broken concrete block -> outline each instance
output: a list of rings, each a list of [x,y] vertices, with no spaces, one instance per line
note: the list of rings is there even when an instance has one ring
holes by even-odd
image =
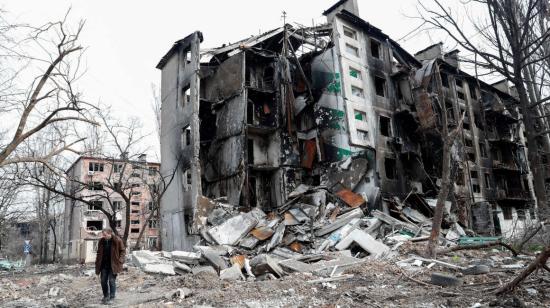
[[[341,250],[347,249],[354,242],[366,251],[375,257],[378,257],[390,251],[389,247],[382,243],[377,240],[367,233],[358,229],[356,229],[351,232],[335,246],[336,249]]]
[[[307,215],[307,214],[302,211],[303,210],[296,208],[292,208],[294,209],[290,209],[288,212],[293,215],[293,216],[298,222],[303,223],[309,221],[310,219]]]
[[[204,251],[203,254],[204,259],[210,263],[215,269],[219,270],[223,270],[227,268],[228,267],[226,261],[220,256],[214,253],[209,251]]]
[[[189,264],[198,264],[198,263],[201,258],[201,254],[199,253],[183,251],[171,251],[172,259]]]
[[[274,234],[274,230],[270,229],[272,228],[265,227],[261,227],[259,228],[255,228],[249,233],[259,240],[265,240],[269,238]]]
[[[280,244],[283,238],[285,230],[285,224],[281,223],[277,228],[270,241],[266,248],[267,251],[269,251],[275,247]]]
[[[208,230],[208,234],[211,236],[214,241],[220,245],[234,245],[243,237],[247,234],[255,227],[258,222],[258,220],[251,215],[243,214],[238,215],[229,219],[223,223]]]
[[[276,260],[265,254],[260,254],[254,258],[250,261],[250,265],[255,276],[261,275],[267,273],[272,273],[281,278],[284,274],[284,271],[279,265]]]
[[[248,249],[253,249],[259,242],[259,241],[256,237],[252,236],[247,236],[239,241],[239,246]]]
[[[58,296],[60,292],[60,288],[56,286],[55,286],[51,288],[50,289],[48,293],[48,296],[51,297],[56,297]]]
[[[339,229],[336,230],[332,232],[330,236],[324,241],[323,242],[317,250],[317,254],[325,250],[330,247],[332,247],[337,244],[340,240],[347,236],[350,232],[358,226],[360,222],[360,218],[354,218],[348,223]]]
[[[235,280],[233,281],[240,280],[244,280],[244,276],[242,274],[240,266],[236,264],[231,267],[225,269],[220,272],[220,279],[225,280]]]
[[[169,264],[146,264],[143,268],[144,272],[148,273],[159,274],[171,275],[175,275],[174,266]]]
[[[175,271],[188,272],[186,273],[192,272],[192,268],[187,265],[186,264],[175,261],[174,260],[173,266]]]
[[[284,215],[284,224],[288,226],[291,226],[298,225],[301,223],[289,212],[285,212]]]
[[[218,207],[218,208],[211,209],[213,210],[208,214],[207,220],[211,225],[216,226],[224,222],[226,217],[228,213],[225,209],[221,208]]]
[[[289,193],[288,197],[290,198],[294,198],[304,194],[305,193],[310,189],[310,186],[304,184],[300,184],[295,190],[290,193]]]
[[[314,272],[312,271],[316,269],[313,266],[307,263],[293,259],[287,259],[289,260],[284,260],[279,262],[279,265],[286,270],[290,272]]]
[[[148,250],[138,250],[132,252],[132,259],[134,263],[138,266],[142,267],[148,264],[160,263],[161,261],[157,256],[150,251]]]
[[[192,291],[190,289],[186,288],[179,288],[177,289],[169,292],[165,294],[165,298],[168,300],[174,300],[183,299],[190,296],[192,293]]]
[[[217,275],[217,273],[213,267],[211,266],[197,266],[199,267],[194,267],[192,268],[192,272],[195,276],[197,274],[206,272],[207,273],[211,273]]]
[[[315,235],[318,236],[322,236],[342,227],[347,224],[352,220],[355,218],[360,218],[364,216],[363,212],[360,208],[356,208],[356,209],[341,215],[337,217],[337,218],[334,222],[329,225],[325,226],[319,230],[315,231]]]

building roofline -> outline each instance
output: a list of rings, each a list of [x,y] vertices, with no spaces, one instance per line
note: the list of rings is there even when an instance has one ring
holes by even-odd
[[[326,16],[332,12],[340,6],[348,1],[349,0],[340,0],[334,4],[329,8],[325,10],[322,14],[325,16]]]
[[[68,173],[80,160],[85,159],[90,159],[102,161],[114,162],[118,162],[139,163],[144,163],[148,165],[153,165],[160,166],[160,163],[156,162],[152,162],[146,161],[145,162],[137,160],[131,160],[125,161],[120,159],[114,158],[110,158],[93,156],[89,156],[83,155],[85,156],[80,156],[72,163],[70,167],[66,169],[65,173]]]
[[[418,67],[422,67],[422,63],[402,47],[398,43],[392,39],[380,29],[376,27],[352,13],[344,9],[337,16],[361,28],[366,32],[372,35],[386,40],[398,51],[401,56],[404,56],[406,61],[409,62]]]
[[[168,52],[164,55],[156,66],[157,69],[162,69],[166,64],[173,54],[182,49],[187,49],[191,45],[191,41],[196,34],[202,44],[203,39],[203,35],[200,31],[196,31],[182,39],[179,40],[175,42]]]

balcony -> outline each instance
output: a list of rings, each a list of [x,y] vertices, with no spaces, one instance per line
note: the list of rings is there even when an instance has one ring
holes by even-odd
[[[510,200],[525,201],[530,199],[530,195],[529,192],[522,189],[504,189],[498,188],[496,191],[496,199],[499,200]]]
[[[518,166],[515,162],[505,162],[494,160],[492,166],[493,164],[493,169],[507,171],[518,171],[520,170]]]

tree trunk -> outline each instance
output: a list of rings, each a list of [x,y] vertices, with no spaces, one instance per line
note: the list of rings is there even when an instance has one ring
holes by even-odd
[[[545,250],[539,254],[535,260],[514,279],[501,287],[496,291],[496,294],[500,294],[508,292],[513,290],[518,285],[534,271],[540,267],[546,266],[545,265],[550,256],[550,245],[545,248]]]

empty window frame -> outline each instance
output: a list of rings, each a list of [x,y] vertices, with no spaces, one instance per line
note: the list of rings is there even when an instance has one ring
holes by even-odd
[[[131,209],[131,214],[139,214],[140,212],[140,210],[138,209]]]
[[[140,224],[140,220],[139,219],[137,220],[132,220],[131,219],[130,224],[135,225],[136,224]]]
[[[356,133],[359,140],[364,142],[368,142],[369,140],[369,138],[368,131],[357,129]]]
[[[477,100],[477,95],[476,88],[474,84],[469,84],[469,89],[470,97],[475,100],[476,98]]]
[[[86,229],[89,230],[94,231],[98,231],[103,229],[103,221],[101,220],[97,220],[99,221],[87,221],[86,224]]]
[[[387,179],[394,179],[397,177],[396,160],[392,158],[385,158],[384,164],[385,168],[385,174]]]
[[[154,176],[156,174],[157,170],[157,168],[155,167],[150,166],[148,169],[148,173],[150,176]]]
[[[471,139],[469,138],[465,138],[464,143],[465,146],[469,147],[473,147],[473,143]]]
[[[364,98],[364,94],[363,89],[356,86],[351,86],[352,95],[357,97]]]
[[[116,211],[120,211],[122,207],[122,202],[120,201],[113,201],[112,204],[113,210]]]
[[[347,43],[345,45],[346,52],[352,56],[359,58],[359,49],[356,47]]]
[[[371,55],[372,57],[380,59],[381,57],[381,43],[373,39],[370,39],[370,47]]]
[[[104,164],[102,163],[94,162],[90,162],[89,165],[89,171],[103,172],[104,170]]]
[[[103,184],[100,182],[95,182],[91,181],[93,182],[88,182],[88,190],[97,191],[103,190]]]
[[[349,67],[349,75],[352,77],[356,78],[360,80],[362,80],[362,75],[360,70],[352,67]]]
[[[152,219],[148,221],[148,227],[152,229],[154,229],[158,228],[159,224],[159,221],[155,219]]]
[[[140,232],[140,228],[131,228],[130,231],[132,233],[139,233]]]
[[[348,27],[344,26],[343,25],[343,30],[344,36],[345,36],[352,39],[357,40],[357,31],[354,30]]]
[[[124,165],[120,163],[115,163],[113,166],[113,172],[116,173],[122,172],[122,171],[124,167]]]
[[[140,202],[136,201],[132,201],[131,204],[133,206],[140,206]]]
[[[93,201],[88,204],[88,210],[93,211],[97,211],[101,210],[103,206],[103,202],[101,201]]]
[[[190,145],[191,143],[191,129],[189,125],[182,129],[181,138],[181,148],[183,149]]]
[[[391,137],[391,119],[388,117],[380,115],[379,120],[379,127],[381,135],[388,137]]]
[[[357,120],[363,122],[367,122],[367,116],[366,112],[358,110],[354,110],[354,116],[355,120]]]
[[[472,191],[475,193],[480,193],[480,186],[477,184],[472,184]]]
[[[465,98],[465,94],[463,92],[459,91],[457,91],[457,97],[462,100],[463,100],[467,99]]]
[[[181,104],[182,108],[186,106],[189,103],[190,99],[190,87],[189,85],[187,86],[182,88],[182,95],[180,99],[181,100]]]
[[[115,223],[115,227],[117,228],[121,228],[122,226],[122,221],[120,220],[116,220]]]
[[[512,208],[508,206],[503,206],[502,209],[503,215],[505,220],[511,220],[513,219]]]
[[[478,172],[476,171],[471,171],[470,174],[471,174],[471,178],[476,179],[478,178]]]
[[[378,76],[374,76],[374,80],[375,86],[376,95],[383,97],[385,97],[386,87],[386,79],[383,77]]]

